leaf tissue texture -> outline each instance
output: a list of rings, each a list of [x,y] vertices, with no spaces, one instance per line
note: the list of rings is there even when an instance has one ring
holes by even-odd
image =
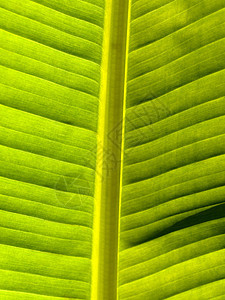
[[[195,0],[154,1],[140,0],[132,0],[131,9],[127,65],[126,112],[120,228],[119,279],[119,299],[151,300],[168,299],[174,300],[187,299],[225,299],[225,174],[225,38],[225,1]]]
[[[103,32],[104,2],[100,0],[93,1],[39,0],[35,1],[23,0],[0,0],[0,7],[0,132],[1,152],[0,187],[0,299],[90,299],[93,212],[97,137],[97,129]]]
[[[0,0],[0,253],[0,300],[56,300],[71,299],[114,300],[118,299],[147,300],[225,299],[225,67],[225,0]]]

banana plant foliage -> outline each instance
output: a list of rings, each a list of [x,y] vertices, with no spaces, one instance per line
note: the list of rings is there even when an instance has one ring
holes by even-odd
[[[113,300],[117,299],[140,300],[194,300],[225,300],[225,70],[225,0],[0,0],[0,253],[0,300],[57,300],[72,299]]]

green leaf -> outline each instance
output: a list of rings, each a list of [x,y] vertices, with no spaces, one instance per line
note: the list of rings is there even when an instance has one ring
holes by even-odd
[[[225,62],[225,4],[223,0],[123,0],[0,0],[0,237],[0,300],[89,299],[98,300],[131,299],[172,299],[224,299],[225,291]]]
[[[225,132],[224,105],[225,101],[224,76],[225,49],[224,30],[225,11],[223,1],[153,1],[140,0],[132,2],[131,11],[130,36],[128,60],[125,135],[120,231],[119,276],[119,299],[213,299],[220,296],[222,300],[225,293],[224,285],[225,271],[225,210],[224,195],[225,165],[224,154]]]

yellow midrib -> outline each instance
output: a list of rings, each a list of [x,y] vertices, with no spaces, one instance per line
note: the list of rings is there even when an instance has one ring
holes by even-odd
[[[104,36],[101,81],[99,119],[98,131],[97,150],[96,180],[95,185],[95,205],[93,235],[92,272],[92,283],[91,300],[112,300],[117,299],[117,270],[118,248],[119,207],[121,192],[121,158],[122,132],[124,129],[125,85],[126,71],[126,56],[128,13],[129,0],[107,0],[105,10]]]

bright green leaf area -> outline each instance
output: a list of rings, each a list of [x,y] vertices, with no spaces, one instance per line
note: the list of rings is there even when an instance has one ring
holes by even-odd
[[[125,299],[134,300],[192,300],[225,299],[225,11],[225,0],[14,0],[0,0],[0,300],[49,300],[78,299],[107,300]]]

